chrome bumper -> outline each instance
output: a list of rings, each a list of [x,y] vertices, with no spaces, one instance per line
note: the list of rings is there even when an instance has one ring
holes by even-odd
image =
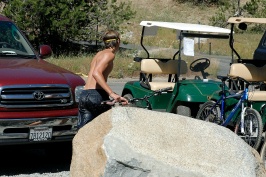
[[[70,116],[66,117],[46,118],[13,119],[0,119],[0,146],[2,145],[19,144],[26,144],[35,143],[29,141],[29,136],[30,128],[41,127],[52,127],[53,131],[52,134],[52,138],[49,142],[63,141],[67,141],[72,140],[74,136],[77,132],[77,116]],[[37,143],[43,143],[48,142],[48,141],[41,141]]]

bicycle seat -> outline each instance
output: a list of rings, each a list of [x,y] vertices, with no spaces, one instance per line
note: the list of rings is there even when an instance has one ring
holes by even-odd
[[[226,81],[228,78],[228,76],[217,76],[217,78],[223,81]]]

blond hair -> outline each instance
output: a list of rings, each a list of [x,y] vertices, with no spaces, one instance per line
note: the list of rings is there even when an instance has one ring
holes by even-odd
[[[102,38],[103,41],[105,45],[105,48],[112,48],[117,46],[118,44],[118,40],[120,40],[120,36],[118,32],[114,30],[109,30],[105,32]]]

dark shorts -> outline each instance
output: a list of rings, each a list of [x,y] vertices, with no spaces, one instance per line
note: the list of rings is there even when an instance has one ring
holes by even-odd
[[[77,127],[79,129],[92,120],[99,115],[108,110],[112,107],[111,106],[104,104],[100,104],[103,102],[101,101],[109,100],[109,96],[108,95],[104,90],[98,89],[90,89],[88,90],[83,90],[80,96],[79,104],[78,123]]]

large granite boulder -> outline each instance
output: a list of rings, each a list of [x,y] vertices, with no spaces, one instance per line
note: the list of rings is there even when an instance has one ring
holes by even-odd
[[[240,138],[228,129],[211,123],[187,117],[174,114],[151,111],[139,108],[121,107],[116,107],[100,115],[81,129],[79,131],[73,139],[73,152],[70,173],[71,177],[177,177],[262,177],[266,177],[266,172],[258,153],[248,145]]]

